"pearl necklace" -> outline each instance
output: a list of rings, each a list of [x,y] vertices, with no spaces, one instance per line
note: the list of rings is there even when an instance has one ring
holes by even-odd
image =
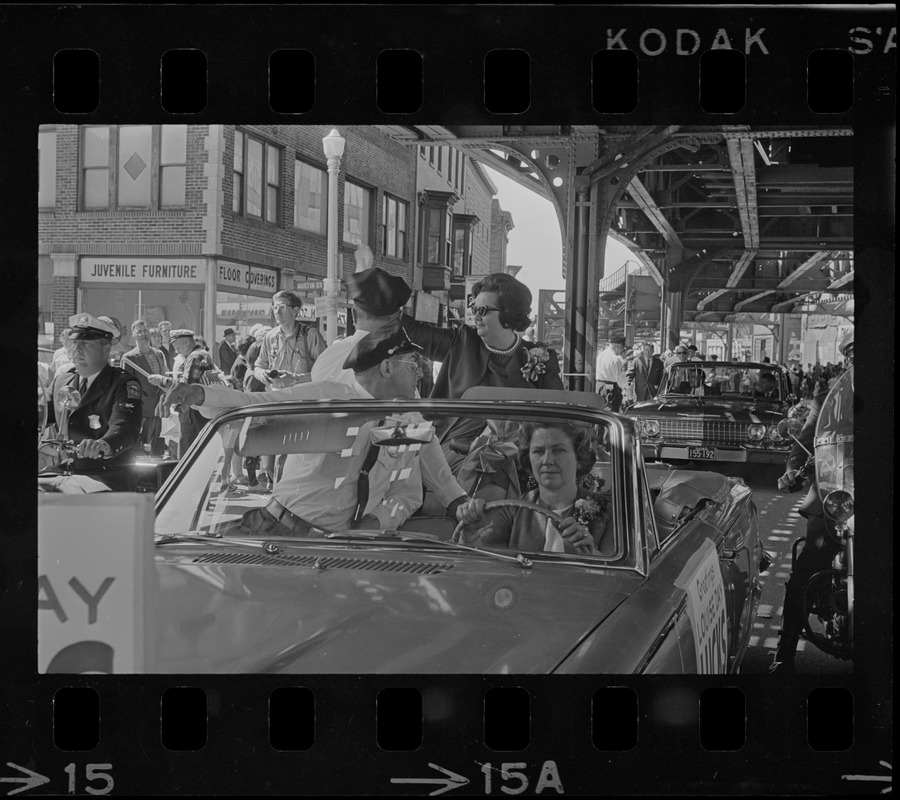
[[[518,348],[521,339],[517,332],[514,344],[509,349],[501,349],[495,348],[489,345],[483,340],[482,341],[483,346],[492,354],[501,355],[510,355]]]

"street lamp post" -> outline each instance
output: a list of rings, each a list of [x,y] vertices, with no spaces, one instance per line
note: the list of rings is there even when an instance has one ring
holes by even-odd
[[[341,282],[338,267],[338,175],[341,161],[344,151],[345,141],[336,129],[332,129],[328,135],[323,138],[323,147],[326,158],[329,179],[328,192],[327,276],[323,282],[324,295],[327,301],[325,338],[328,346],[334,342],[337,332],[337,308]]]

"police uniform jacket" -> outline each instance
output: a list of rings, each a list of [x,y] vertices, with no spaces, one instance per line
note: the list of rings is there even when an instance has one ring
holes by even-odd
[[[70,466],[72,473],[98,473],[130,463],[135,458],[134,446],[138,444],[142,421],[141,387],[136,377],[119,368],[107,364],[101,370],[89,387],[78,406],[70,412],[68,423],[68,437],[77,444],[84,439],[103,439],[110,445],[112,457],[108,459],[75,459]],[[59,375],[54,382],[51,408],[56,422],[61,409],[56,407],[55,395],[65,385],[77,390],[80,382],[80,375],[74,371]]]
[[[427,323],[418,322],[408,315],[403,315],[401,324],[412,341],[421,346],[429,358],[443,363],[430,396],[437,398],[459,398],[468,389],[475,386],[492,385],[489,375],[490,352],[482,345],[482,340],[473,327],[464,324],[453,330],[441,328]],[[513,388],[563,389],[557,353],[548,347],[549,359],[544,363],[545,371],[532,381],[523,374],[522,369],[528,362],[529,352],[544,345],[523,340],[506,364],[506,387]]]

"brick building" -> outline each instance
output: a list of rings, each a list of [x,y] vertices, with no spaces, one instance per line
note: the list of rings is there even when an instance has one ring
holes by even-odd
[[[438,315],[438,305],[452,308],[452,316],[463,317],[466,297],[472,284],[482,275],[505,270],[506,239],[500,251],[494,241],[494,213],[504,214],[511,219],[511,215],[500,210],[496,187],[478,161],[471,159],[465,151],[448,145],[420,146],[417,184],[419,204],[419,229],[421,233],[417,263],[422,266],[420,286],[434,296],[433,321],[444,321],[445,314]],[[426,318],[423,308],[420,318]]]
[[[52,322],[57,332],[76,311],[110,315],[126,324],[141,317],[153,324],[163,319],[200,332],[210,343],[220,340],[226,326],[245,333],[256,322],[271,324],[270,297],[278,289],[291,288],[305,300],[304,317],[316,320],[315,300],[327,271],[328,173],[322,143],[329,127],[284,125],[54,125],[40,128],[38,297],[44,323]],[[455,148],[405,146],[374,126],[346,126],[339,131],[346,141],[338,178],[338,235],[343,277],[355,271],[363,247],[371,249],[373,264],[405,279],[416,291],[408,307],[421,318],[446,322],[448,303],[462,307],[465,277],[491,271],[492,204],[497,190],[477,163]],[[343,309],[338,316],[342,334],[346,319]],[[122,345],[131,346],[127,331]]]

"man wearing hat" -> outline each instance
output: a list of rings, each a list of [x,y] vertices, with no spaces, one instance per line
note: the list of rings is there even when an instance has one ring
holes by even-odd
[[[178,384],[204,384],[207,373],[216,373],[216,368],[209,353],[197,344],[194,331],[187,329],[176,329],[171,331],[170,337],[176,357],[176,369],[171,377],[155,374],[147,379],[154,385],[167,390]],[[179,456],[183,456],[204,425],[206,421],[200,414],[190,408],[179,414],[180,427]]]
[[[298,297],[290,291],[283,290],[273,294],[272,311],[277,325],[270,330],[262,341],[259,355],[254,368],[254,376],[265,385],[268,390],[280,389],[293,384],[310,380],[309,373],[315,362],[326,346],[324,338],[317,328],[300,322],[302,303]]]
[[[226,374],[230,374],[233,365],[237,357],[237,351],[235,342],[236,338],[236,334],[234,329],[229,327],[224,330],[223,335],[223,339],[218,348],[218,359],[220,369]]]
[[[610,409],[615,412],[620,412],[623,396],[623,390],[627,383],[627,363],[622,355],[625,349],[626,338],[621,332],[610,333],[608,346],[598,355],[596,365],[596,378],[598,385],[598,393],[604,397]]]
[[[770,673],[790,673],[794,671],[794,660],[800,634],[804,623],[802,590],[812,574],[829,568],[840,547],[836,540],[828,533],[817,483],[813,474],[806,496],[797,511],[807,519],[805,542],[795,561],[792,573],[785,587],[785,597],[783,606],[781,635],[773,663],[770,667]],[[778,481],[778,488],[784,492],[796,491],[802,487],[797,481],[798,472],[808,459],[808,452],[814,452],[814,439],[821,409],[827,393],[821,392],[813,397],[801,431],[796,438],[786,461],[786,472]],[[840,342],[839,351],[853,366],[853,331]]]
[[[304,535],[314,526],[328,530],[342,530],[353,526],[395,530],[422,504],[423,484],[432,490],[451,516],[467,495],[453,477],[437,439],[400,456],[410,461],[386,463],[387,454],[379,451],[377,460],[366,467],[366,457],[375,454],[367,442],[374,421],[361,426],[352,458],[336,453],[288,455],[282,475],[266,508],[245,513],[242,525],[254,534],[279,535]],[[164,399],[164,407],[190,405],[211,418],[224,410],[277,400],[369,399],[412,399],[415,395],[421,350],[401,329],[389,335],[372,334],[361,339],[342,366],[354,372],[354,382],[321,381],[298,384],[272,392],[245,393],[221,387],[175,386]],[[408,471],[407,478],[390,481],[391,475]],[[421,417],[410,415],[410,422],[421,421]],[[365,471],[367,480],[359,481]]]
[[[348,297],[352,302],[352,312],[356,329],[354,334],[327,347],[312,366],[311,377],[312,381],[331,380],[346,382],[355,382],[353,370],[343,368],[346,359],[363,338],[376,331],[385,335],[396,331],[400,325],[400,312],[412,293],[404,280],[379,268],[369,268],[351,275],[346,281]]]
[[[139,445],[142,416],[141,385],[135,377],[108,363],[113,337],[119,334],[113,326],[87,313],[70,316],[73,371],[57,375],[52,388],[51,421],[62,419],[63,403],[67,398],[70,409],[68,420],[68,438],[78,446],[68,470],[75,474],[89,474],[116,491],[128,491],[134,488],[137,476],[129,466],[140,451],[134,448]]]

